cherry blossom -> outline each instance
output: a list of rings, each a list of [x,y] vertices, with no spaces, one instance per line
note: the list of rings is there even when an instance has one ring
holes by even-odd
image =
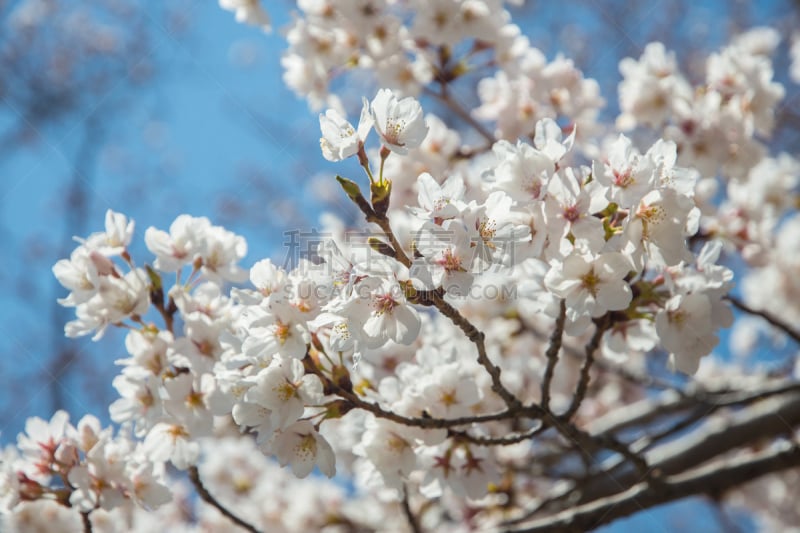
[[[335,459],[330,444],[318,433],[314,429],[310,422],[301,420],[276,433],[271,447],[282,466],[289,465],[296,476],[302,478],[306,477],[315,466],[328,477],[333,477],[336,471],[335,466]]]
[[[339,161],[356,154],[362,146],[372,126],[372,118],[369,111],[369,106],[365,100],[357,130],[334,109],[329,109],[319,117],[322,136],[320,143],[324,157],[330,161]]]
[[[401,155],[407,154],[409,149],[416,148],[420,146],[428,132],[428,127],[425,123],[422,109],[418,101],[411,97],[400,99],[391,91],[387,89],[381,89],[371,103],[370,107],[375,128],[385,146],[394,152]]]
[[[268,15],[261,5],[260,0],[219,0],[219,4],[221,8],[234,12],[237,22],[245,23],[261,27],[264,31],[270,30],[270,20]]]
[[[598,125],[599,87],[563,55],[549,59],[526,38],[500,0],[385,1],[381,0],[301,0],[285,34],[289,47],[282,59],[285,83],[319,111],[321,157],[335,163],[357,155],[359,176],[338,176],[353,212],[320,215],[320,244],[308,258],[278,263],[257,257],[243,269],[247,241],[206,218],[180,214],[166,231],[151,226],[144,232],[145,258],[134,252],[135,222],[109,209],[102,231],[86,236],[52,271],[68,294],[58,301],[75,312],[64,333],[99,337],[111,327],[126,330],[109,415],[121,428],[116,434],[89,415],[73,426],[65,412],[29,420],[15,447],[0,451],[0,505],[9,517],[2,525],[41,524],[40,512],[76,531],[82,512],[96,530],[228,530],[233,516],[259,530],[304,531],[335,528],[398,531],[417,520],[429,531],[526,527],[543,518],[568,528],[558,517],[587,512],[634,489],[663,497],[660,487],[727,469],[728,462],[705,470],[673,467],[677,442],[694,453],[693,443],[710,441],[766,406],[784,409],[800,368],[792,359],[766,371],[752,354],[766,342],[794,355],[800,296],[797,201],[798,163],[794,155],[773,152],[769,140],[786,90],[777,82],[771,57],[781,46],[778,32],[754,27],[697,64],[700,78],[681,73],[679,58],[660,43],[648,44],[640,57],[622,60],[616,128]],[[743,460],[790,448],[784,427],[771,445],[748,439],[708,456],[709,461]],[[331,88],[349,86],[353,73],[380,87],[354,127],[342,109],[363,95],[336,94]],[[266,28],[270,23],[259,2],[220,1],[238,20]],[[738,362],[721,366],[717,345],[731,324]],[[210,506],[196,508],[189,527],[184,507],[201,500],[188,495],[186,477]],[[347,487],[312,479],[312,471],[345,477]],[[476,108],[462,107],[460,88],[471,83]],[[664,475],[659,480],[643,480],[641,464]],[[608,510],[592,524],[599,527],[619,511]],[[615,482],[612,493],[603,488],[611,471]],[[783,472],[776,487],[793,486]],[[372,127],[380,139],[368,147]]]

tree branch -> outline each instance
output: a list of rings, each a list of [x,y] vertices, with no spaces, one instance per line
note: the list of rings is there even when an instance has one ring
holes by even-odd
[[[442,297],[439,291],[433,291],[426,291],[422,300],[433,306],[462,330],[469,340],[475,344],[478,351],[478,362],[487,370],[492,380],[492,389],[506,404],[510,410],[518,410],[523,408],[519,399],[504,387],[500,378],[501,369],[492,363],[487,354],[484,342],[484,334]],[[369,206],[360,191],[348,191],[347,194],[363,213],[367,221],[377,224],[381,229],[393,248],[394,258],[408,269],[412,266],[412,262],[401,246],[392,229],[389,219],[383,214],[379,214]],[[348,181],[337,177],[341,183]]]
[[[403,486],[403,495],[401,501],[401,506],[405,517],[408,523],[410,530],[414,533],[422,533],[422,529],[417,518],[414,514],[410,507],[408,496],[408,491],[406,486]]]
[[[514,435],[510,435],[503,437],[480,437],[471,435],[466,432],[450,431],[449,435],[455,438],[459,439],[481,446],[503,446],[512,445],[530,439],[547,430],[550,426],[543,422],[537,427],[527,432]]]
[[[667,479],[664,483],[653,485],[641,483],[634,486],[624,492],[566,510],[554,516],[536,521],[521,529],[507,530],[517,533],[532,533],[557,531],[590,530],[618,519],[657,505],[698,494],[708,494],[717,495],[741,484],[770,473],[800,466],[800,446],[787,444],[776,449],[771,449],[758,453],[753,453],[731,460],[718,460],[686,474]]]
[[[443,315],[447,317],[464,332],[468,339],[476,345],[478,352],[478,362],[487,370],[492,380],[492,389],[506,404],[510,410],[536,409],[532,406],[523,409],[521,401],[503,385],[500,377],[501,369],[496,365],[492,363],[487,354],[484,341],[484,333],[478,330],[475,326],[439,295],[435,291],[432,295],[434,305]]]
[[[590,379],[590,372],[594,359],[594,355],[598,348],[603,335],[607,328],[608,320],[604,320],[596,324],[596,329],[592,337],[585,347],[585,359],[580,371],[580,374],[575,394],[568,409],[561,417],[567,421],[571,419],[580,407],[587,392]]]
[[[83,533],[92,533],[93,529],[92,523],[90,517],[91,511],[87,511],[85,512],[81,512],[81,517],[83,529]]]
[[[558,355],[561,347],[564,327],[566,319],[566,308],[565,301],[561,299],[560,304],[559,313],[555,323],[554,329],[551,335],[548,347],[545,354],[546,360],[546,367],[541,386],[541,405],[543,409],[549,410],[550,396],[550,389],[556,365],[558,361]]]
[[[460,118],[474,129],[478,133],[491,145],[496,141],[495,136],[487,129],[475,119],[457,102],[447,93],[435,91],[427,87],[423,87],[423,91],[427,94],[437,99]]]
[[[255,527],[234,515],[227,509],[212,495],[208,491],[203,484],[200,478],[199,472],[196,466],[191,466],[188,470],[188,474],[191,481],[197,491],[200,498],[214,507],[222,514],[237,525],[253,533],[261,533]]]
[[[800,333],[784,322],[765,311],[758,310],[751,307],[738,298],[730,294],[725,297],[733,306],[739,310],[752,315],[758,316],[766,320],[769,324],[782,331],[790,337],[797,343],[800,344]]]
[[[756,403],[735,413],[728,413],[724,416],[709,419],[697,429],[687,435],[654,448],[644,455],[647,464],[662,476],[677,475],[723,454],[745,446],[756,444],[771,438],[792,432],[800,423],[800,393],[793,389]],[[626,469],[612,474],[607,470],[581,484],[579,497],[572,503],[582,504],[606,497],[619,491],[620,486],[631,487],[640,481],[640,475],[636,470]]]

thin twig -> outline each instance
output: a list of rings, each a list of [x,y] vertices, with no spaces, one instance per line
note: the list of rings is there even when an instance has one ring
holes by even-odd
[[[719,460],[685,474],[672,477],[660,485],[640,483],[623,492],[577,506],[573,505],[561,513],[538,520],[521,529],[512,530],[517,533],[531,533],[570,530],[591,530],[622,517],[671,501],[682,499],[695,494],[720,494],[731,488],[770,473],[797,467],[800,463],[800,448],[795,444],[776,449],[770,448],[762,452],[748,454],[741,458]]]
[[[473,128],[478,133],[492,145],[496,140],[494,135],[474,118],[456,101],[447,93],[438,92],[424,86],[423,91],[427,94],[437,99],[450,109],[454,113]]]
[[[81,516],[84,533],[92,533],[93,529],[92,523],[90,517],[91,511],[80,512]]]
[[[539,426],[524,433],[520,433],[503,437],[485,437],[473,436],[466,432],[450,431],[449,435],[458,439],[467,441],[467,442],[481,446],[503,446],[512,445],[532,438],[538,435],[551,427],[543,422]]]
[[[655,377],[634,372],[629,370],[623,366],[606,361],[602,359],[595,359],[594,363],[594,367],[599,368],[605,372],[613,374],[620,378],[633,384],[648,388],[655,388],[673,391],[682,396],[686,394],[682,389],[673,384]],[[521,331],[531,332],[537,339],[545,339],[546,336],[544,332],[521,320],[519,320]],[[583,353],[567,344],[563,344],[562,347],[564,353],[575,359],[583,359]]]
[[[306,356],[304,360],[306,370],[311,372],[319,377],[325,387],[349,402],[351,408],[358,408],[368,411],[377,417],[386,419],[404,425],[431,429],[433,428],[442,429],[478,423],[522,418],[537,419],[544,415],[539,405],[521,406],[495,413],[446,419],[427,417],[411,418],[383,409],[379,404],[363,400],[357,395],[350,391],[345,389],[322,373],[310,357]]]
[[[436,291],[428,291],[426,295],[433,306],[462,330],[469,340],[475,344],[478,352],[478,362],[489,372],[492,382],[492,389],[506,404],[510,410],[522,409],[522,404],[516,396],[505,388],[500,378],[501,369],[492,363],[487,354],[484,341],[484,334],[480,331],[456,309],[451,305]],[[378,224],[394,251],[394,258],[408,268],[412,267],[412,262],[401,246],[392,229],[388,218],[384,215],[378,215],[372,208],[362,206],[365,202],[361,193],[355,194],[348,193],[353,201],[358,205],[368,221]]]
[[[523,409],[522,402],[503,385],[500,377],[501,369],[490,360],[486,351],[484,340],[484,333],[480,331],[467,319],[457,310],[436,293],[432,294],[434,306],[464,332],[468,339],[476,345],[478,352],[478,361],[487,371],[490,375],[492,382],[492,389],[506,404],[510,410],[519,410]]]
[[[730,294],[725,297],[733,306],[742,311],[752,315],[758,316],[764,319],[773,326],[784,332],[796,342],[800,345],[800,333],[784,322],[765,311],[758,310],[751,307],[738,298]]]
[[[200,478],[199,472],[196,466],[191,466],[188,470],[188,474],[191,481],[197,491],[200,498],[214,507],[222,514],[237,525],[253,533],[261,533],[255,527],[234,515],[209,493],[203,484]]]
[[[579,409],[585,397],[588,387],[590,379],[590,372],[594,359],[594,355],[598,348],[603,335],[607,327],[607,319],[597,323],[595,332],[590,340],[585,347],[585,359],[580,371],[580,374],[575,394],[568,409],[559,417],[568,422]]]
[[[566,308],[565,301],[561,299],[559,313],[555,323],[554,329],[550,338],[550,342],[545,354],[547,362],[545,371],[541,387],[541,405],[543,409],[549,410],[550,396],[550,390],[555,368],[558,360],[558,355],[561,347],[564,327],[566,319]]]
[[[422,529],[416,517],[410,507],[407,488],[403,485],[403,496],[401,502],[401,506],[408,523],[410,530],[414,533],[422,533]]]

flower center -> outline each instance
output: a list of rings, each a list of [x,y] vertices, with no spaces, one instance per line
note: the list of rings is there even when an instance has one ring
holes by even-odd
[[[455,390],[449,389],[451,390],[445,390],[441,392],[440,398],[440,402],[447,407],[457,404],[457,396]]]
[[[296,390],[293,384],[288,382],[283,383],[278,385],[273,389],[277,394],[279,398],[282,402],[286,402],[296,395],[295,394]]]
[[[495,236],[496,232],[496,224],[495,220],[491,219],[484,219],[480,224],[479,228],[479,232],[483,240],[486,241],[492,240]]]
[[[397,305],[397,301],[396,301],[388,294],[376,296],[373,303],[376,310],[377,314],[391,313]]]
[[[592,296],[597,296],[598,286],[601,280],[594,271],[593,268],[591,271],[585,274],[580,278],[582,283],[582,287],[592,294]]]
[[[532,176],[528,184],[525,188],[531,195],[533,199],[538,199],[541,193],[542,183],[536,176]]]
[[[388,118],[384,136],[387,142],[398,146],[402,146],[405,144],[400,142],[400,138],[406,126],[405,120],[397,120],[393,118]]]
[[[455,271],[465,271],[461,265],[461,258],[455,254],[451,248],[448,248],[443,251],[442,258],[438,262],[439,265],[443,267],[446,271],[450,272]]]
[[[581,216],[581,213],[577,205],[573,205],[564,209],[563,214],[564,219],[572,223],[576,222]]]
[[[634,183],[632,168],[628,167],[621,171],[613,170],[614,180],[614,184],[619,187],[625,188]]]
[[[280,345],[284,345],[288,339],[290,335],[290,330],[289,325],[281,322],[277,321],[274,327],[274,334]]]
[[[295,455],[300,458],[307,458],[316,456],[317,446],[315,438],[310,434],[302,437],[294,448]]]

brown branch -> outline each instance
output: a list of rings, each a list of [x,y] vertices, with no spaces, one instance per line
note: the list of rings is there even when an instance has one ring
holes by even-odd
[[[93,529],[92,523],[90,517],[91,511],[87,511],[85,512],[81,512],[81,517],[83,529],[83,533],[92,533]]]
[[[414,418],[406,417],[384,409],[377,404],[362,400],[353,394],[339,389],[336,392],[359,408],[369,411],[377,417],[387,419],[400,424],[430,429],[435,428],[448,428],[477,423],[504,420],[523,417],[530,418],[537,418],[542,414],[536,406],[521,406],[517,408],[491,414],[447,419],[433,418]]]
[[[509,530],[518,533],[531,533],[556,531],[591,530],[615,520],[654,506],[698,494],[718,495],[737,486],[767,474],[800,466],[800,448],[795,444],[751,454],[731,460],[719,460],[685,474],[673,477],[658,485],[640,483],[621,493],[582,505],[573,507],[554,516],[538,520],[521,529]]]
[[[607,328],[608,320],[602,320],[596,324],[596,329],[590,340],[585,347],[585,359],[580,371],[580,374],[575,394],[572,399],[570,406],[560,417],[567,421],[571,419],[581,406],[587,392],[590,379],[590,372],[594,359],[594,355],[598,348],[603,335]]]
[[[800,425],[800,393],[791,388],[780,394],[757,402],[736,412],[727,413],[723,416],[710,419],[691,433],[656,447],[643,455],[650,469],[658,472],[661,477],[681,474],[721,455],[742,447],[754,445],[791,432]],[[619,486],[630,487],[641,481],[639,472],[628,469],[613,473],[606,470],[581,484],[579,496],[571,504],[584,504],[619,492]]]
[[[252,533],[261,533],[255,527],[234,515],[219,502],[206,488],[203,484],[200,478],[199,472],[196,466],[191,466],[188,470],[188,474],[191,481],[197,491],[200,498],[217,509],[222,514],[234,523]]]
[[[523,408],[521,401],[503,385],[500,377],[501,369],[492,363],[487,354],[484,341],[484,333],[479,330],[444,299],[434,292],[432,296],[434,306],[464,332],[468,339],[476,345],[478,352],[478,362],[489,372],[492,382],[492,389],[506,404],[511,411],[520,410],[520,411],[533,409],[540,416],[542,411],[532,406]]]
[[[631,451],[638,453],[661,440],[688,427],[723,407],[741,407],[773,396],[800,391],[800,383],[783,381],[775,385],[758,391],[747,393],[726,393],[717,395],[713,392],[701,391],[694,404],[690,404],[691,397],[672,397],[667,401],[644,401],[631,406],[632,413],[622,419],[617,415],[600,419],[592,430],[594,434],[611,433],[624,429],[656,421],[659,416],[673,415],[678,411],[676,407],[693,409],[686,417],[659,433],[643,437],[630,446]],[[506,525],[518,524],[526,521],[543,510],[573,497],[576,486],[580,486],[582,491],[592,491],[594,486],[602,481],[596,474],[593,478],[586,478],[543,501],[518,518],[508,521]],[[623,460],[611,464],[602,472],[608,493],[613,493],[620,483],[637,482],[628,471],[624,477],[619,477],[618,471],[627,464]],[[654,467],[664,471],[664,464],[656,463]],[[733,434],[746,434],[748,430],[738,431],[734,429]],[[776,415],[780,418],[782,410],[778,410]],[[668,445],[658,449],[663,451]],[[703,461],[695,461],[693,466]],[[726,434],[724,428],[721,435]],[[592,501],[591,497],[585,501]],[[563,456],[563,451],[558,454]]]
[[[752,315],[758,316],[766,320],[769,324],[782,331],[800,345],[800,333],[787,324],[771,314],[765,311],[754,309],[735,296],[729,294],[724,298],[728,301],[736,308],[739,310]]]
[[[469,340],[475,344],[478,352],[478,362],[489,372],[492,382],[492,389],[506,404],[511,411],[523,409],[522,403],[516,396],[505,388],[500,378],[501,369],[492,363],[487,354],[484,341],[484,334],[480,331],[441,296],[440,291],[426,291],[421,295],[420,302],[429,302],[463,331]],[[413,264],[397,239],[385,214],[381,215],[367,205],[363,195],[358,190],[351,190],[346,193],[361,210],[368,222],[376,223],[382,230],[389,242],[394,253],[389,255],[408,268]],[[342,178],[338,178],[341,184],[346,181]]]
[[[601,369],[605,372],[610,373],[633,384],[648,388],[656,388],[674,391],[680,395],[684,394],[683,390],[674,385],[653,376],[639,374],[629,370],[623,366],[615,364],[602,359],[595,359],[594,366]],[[546,337],[545,333],[534,327],[520,320],[521,330],[529,332],[538,339],[544,340]],[[563,353],[575,359],[584,359],[584,354],[580,351],[564,343],[562,346]]]
[[[541,386],[541,405],[544,410],[549,410],[550,398],[550,389],[556,365],[558,361],[558,355],[561,347],[564,327],[566,319],[566,308],[565,301],[561,299],[559,311],[552,334],[551,333],[549,344],[545,354],[546,360],[546,367]]]
[[[429,429],[440,429],[494,421],[522,418],[537,419],[543,415],[542,410],[537,405],[526,406],[520,405],[516,408],[490,414],[444,419],[440,418],[426,417],[413,418],[405,416],[383,409],[379,404],[366,401],[351,391],[346,389],[322,373],[310,356],[306,355],[305,359],[303,360],[306,370],[318,376],[322,382],[325,390],[329,390],[343,398],[348,403],[350,408],[358,408],[368,411],[377,417],[386,419],[404,425]]]
[[[473,436],[466,432],[450,431],[449,436],[481,446],[503,446],[512,445],[530,439],[547,430],[550,426],[542,421],[540,425],[534,429],[524,433],[520,433],[503,437],[485,437]]]
[[[408,523],[410,530],[414,533],[422,533],[423,531],[416,516],[414,514],[410,507],[410,503],[409,503],[407,487],[403,485],[403,495],[400,503],[405,517]]]
[[[449,93],[443,91],[439,92],[433,90],[427,87],[423,87],[423,91],[427,94],[437,99],[460,118],[468,124],[486,140],[491,146],[496,140],[495,136],[474,118],[470,115],[468,111],[452,98]]]

